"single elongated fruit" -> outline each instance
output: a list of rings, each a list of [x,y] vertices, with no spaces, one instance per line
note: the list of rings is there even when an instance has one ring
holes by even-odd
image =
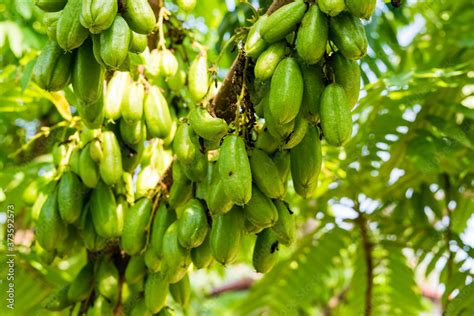
[[[123,100],[121,104],[121,113],[124,120],[128,123],[136,122],[141,120],[143,115],[143,107],[145,92],[144,85],[138,82],[134,82],[128,87],[127,92],[128,92]]]
[[[61,15],[58,20],[56,38],[58,43],[60,47],[69,52],[76,48],[80,47],[84,41],[85,41],[89,34],[88,30],[80,23],[80,17],[82,9],[82,0],[69,0],[65,6],[63,10]]]
[[[120,223],[124,221],[120,217],[124,215],[117,212],[117,203],[114,195],[110,187],[105,184],[104,182],[100,181],[94,190],[91,196],[90,204],[93,223],[97,233],[104,238],[111,238],[120,236],[121,232]]]
[[[172,171],[173,179],[173,183],[170,190],[169,195],[168,201],[169,205],[173,210],[183,205],[192,197],[193,193],[193,186],[191,181],[187,178],[182,169],[184,168],[180,164],[177,160],[173,165]]]
[[[264,106],[265,125],[268,130],[270,134],[275,140],[277,144],[277,148],[286,138],[288,138],[293,131],[295,126],[295,119],[287,123],[282,124],[277,121],[271,111],[269,103],[268,101]]]
[[[202,100],[202,99],[207,93],[209,85],[208,80],[208,72],[207,53],[201,51],[195,58],[191,64],[188,74],[188,85],[190,94],[193,101],[198,102]]]
[[[94,266],[92,262],[88,262],[80,271],[75,278],[71,284],[68,290],[67,295],[69,301],[74,302],[78,302],[86,299],[90,294],[93,288],[94,283]]]
[[[133,145],[145,139],[144,131],[147,132],[144,128],[144,122],[142,121],[137,121],[128,123],[124,120],[120,120],[120,134],[122,139],[126,144]]]
[[[219,170],[219,162],[218,160],[211,170],[211,178],[208,185],[208,189],[206,202],[209,210],[213,215],[221,213],[225,213],[231,210],[234,204],[232,200],[227,196],[224,190],[224,186],[221,180]]]
[[[101,136],[101,141],[103,149],[103,157],[99,164],[99,169],[101,177],[105,183],[109,185],[116,184],[121,178],[123,170],[122,169],[122,162],[120,148],[119,144],[116,137],[114,133],[110,131],[104,131]]]
[[[208,227],[207,218],[205,211],[202,205],[199,201],[195,199],[191,199],[185,204],[181,215],[178,220],[178,240],[181,245],[185,248],[189,249],[197,247],[203,243],[206,237],[208,231]]]
[[[245,216],[245,218],[258,227],[263,228],[270,227],[274,225],[278,219],[278,212],[275,206],[270,198],[265,195],[255,186],[252,189],[252,197],[247,205],[243,208]]]
[[[132,256],[129,261],[125,270],[125,279],[128,284],[137,284],[143,279],[147,272],[143,256]]]
[[[130,29],[121,15],[116,15],[112,25],[106,30],[100,34],[100,57],[105,64],[113,69],[118,69],[125,61],[128,54],[128,49],[130,44],[131,34]]]
[[[316,127],[310,126],[306,134],[302,141],[290,151],[291,165],[291,173],[296,193],[305,198],[308,197],[313,196],[317,187],[319,172],[320,174],[322,159],[321,146],[319,134],[319,130]]]
[[[330,18],[329,25],[330,26],[329,30],[330,38],[339,49],[342,54],[348,59],[354,60],[362,58],[367,53],[368,41],[364,27],[359,19],[350,15],[349,13],[342,13],[336,17]]]
[[[257,58],[267,45],[265,41],[262,37],[260,32],[263,25],[268,17],[268,15],[262,15],[253,25],[250,29],[244,46],[244,50],[246,55],[254,59]]]
[[[321,125],[324,135],[324,136],[329,144],[335,146],[341,146],[350,139],[352,131],[352,120],[349,106],[346,94],[343,88],[338,84],[334,83],[327,86],[322,95],[321,100]]]
[[[200,107],[196,107],[190,111],[188,117],[190,125],[196,134],[201,137],[207,140],[212,141],[219,141],[227,133],[228,127],[226,121],[220,118],[214,117],[210,114],[207,110]]]
[[[95,281],[97,290],[100,294],[107,298],[114,304],[117,302],[119,293],[119,273],[117,268],[113,262],[110,258],[103,258],[98,264],[97,272]]]
[[[337,83],[343,87],[347,97],[350,110],[354,107],[359,97],[360,87],[360,79],[361,75],[360,68],[356,61],[347,59],[339,51],[331,56],[329,63],[334,73],[336,83]]]
[[[176,74],[177,71],[179,66],[178,61],[174,54],[168,49],[167,49],[160,51],[161,56],[160,59],[160,74],[161,74],[166,77],[171,77]]]
[[[41,209],[38,220],[36,232],[36,238],[41,247],[48,251],[53,251],[57,247],[57,243],[65,239],[67,235],[66,225],[61,219],[59,212],[58,202],[57,198],[58,194],[56,190],[55,190],[49,194]]]
[[[193,264],[196,268],[200,269],[208,267],[211,263],[213,259],[211,247],[210,242],[210,234],[211,233],[207,234],[206,238],[202,244],[198,247],[191,249],[191,256]]]
[[[69,300],[67,295],[70,285],[68,285],[54,292],[47,298],[43,304],[42,304],[45,309],[53,311],[61,311],[72,304],[73,303]]]
[[[93,34],[97,34],[109,28],[112,24],[117,13],[118,9],[118,1],[110,0],[103,1],[99,0],[82,0],[82,9],[80,17],[80,21],[83,26],[88,29]]]
[[[146,246],[146,232],[150,219],[152,207],[152,203],[150,199],[145,197],[135,202],[135,203],[129,210],[126,215],[125,218],[122,236],[122,247],[125,252],[130,255],[135,255],[140,253]]]
[[[167,279],[168,279],[169,283],[175,283],[181,280],[186,274],[189,266],[191,262],[190,251],[181,246],[178,240],[178,226],[177,221],[169,226],[163,238],[162,253],[163,259],[162,268],[162,272]]]
[[[82,181],[87,187],[91,188],[95,188],[99,181],[100,177],[98,167],[97,165],[91,157],[90,150],[90,144],[87,144],[82,150],[79,157],[78,164],[78,169],[80,177]]]
[[[137,144],[129,145],[125,147],[122,147],[122,159],[123,171],[131,173],[134,171],[140,162],[142,156],[144,151],[144,143],[146,142],[138,142]],[[142,135],[146,135],[146,131],[142,131]]]
[[[177,0],[178,7],[184,11],[186,12],[190,12],[195,8],[197,0]]]
[[[226,194],[236,205],[245,205],[250,199],[252,195],[252,177],[250,165],[243,139],[235,135],[226,136],[220,149],[219,162],[219,173]]]
[[[137,33],[132,31],[131,34],[131,39],[130,44],[129,51],[133,53],[142,53],[145,49],[146,48],[148,43],[147,40],[147,36],[143,34]]]
[[[168,86],[173,92],[178,93],[184,86],[186,82],[187,73],[185,67],[184,62],[180,56],[178,54],[177,58],[178,64],[178,68],[175,74],[167,79],[166,81]]]
[[[328,38],[328,22],[326,16],[321,12],[316,4],[309,7],[309,9],[303,18],[302,22],[297,34],[296,50],[304,62],[308,64],[315,64],[322,58],[325,52]]]
[[[108,299],[101,295],[98,295],[94,302],[93,308],[89,309],[90,311],[91,309],[91,315],[109,315],[113,314],[113,308],[111,304]],[[88,314],[89,316],[89,311]]]
[[[219,262],[224,265],[231,263],[235,261],[240,250],[240,245],[243,232],[243,222],[240,208],[234,207],[230,212],[216,215],[213,219],[213,223],[210,234],[210,243],[213,257]]]
[[[121,104],[126,101],[127,92],[127,88],[130,82],[130,76],[128,72],[115,72],[114,74],[108,83],[105,96],[105,116],[107,119],[116,120],[120,118],[121,114]]]
[[[103,97],[101,96],[94,102],[88,103],[80,99],[77,100],[76,106],[81,119],[85,126],[91,129],[96,129],[100,128],[103,122],[104,118],[104,106]]]
[[[294,147],[301,142],[301,141],[305,135],[309,125],[307,120],[301,115],[299,115],[295,120],[295,126],[293,132],[285,139],[283,144],[282,147],[284,149],[290,149]]]
[[[80,235],[84,243],[85,248],[92,252],[96,252],[102,250],[106,246],[107,240],[104,238],[98,235],[93,224],[92,215],[90,209],[90,203],[87,203],[84,209],[82,214],[81,219]]]
[[[138,300],[134,306],[133,304],[133,307],[131,311],[130,316],[153,316],[153,313],[149,311],[147,307],[144,299],[138,299]]]
[[[286,44],[284,41],[280,41],[273,44],[269,46],[266,50],[262,52],[257,60],[254,70],[255,76],[256,79],[262,81],[269,79],[273,74],[277,66],[280,61],[284,56],[286,48]]]
[[[149,248],[145,251],[144,256],[144,261],[147,268],[149,272],[157,272],[161,270],[161,260],[155,252],[150,248]]]
[[[258,149],[254,149],[250,158],[250,162],[253,180],[262,193],[271,198],[277,199],[282,197],[285,191],[283,183],[278,170],[272,159],[263,151]]]
[[[199,142],[194,132],[190,126],[186,123],[181,123],[178,127],[173,144],[173,149],[179,161],[187,165],[193,164],[199,154]]]
[[[208,160],[207,155],[203,153],[200,151],[198,151],[192,164],[184,166],[183,171],[185,173],[186,177],[192,181],[197,183],[202,181],[205,178],[207,174],[208,164]]]
[[[156,23],[156,19],[153,11],[148,1],[146,0],[125,0],[125,12],[123,15],[128,24],[133,31],[142,34],[148,34],[152,32],[154,28]]]
[[[191,292],[190,285],[189,275],[186,275],[185,277],[178,282],[174,284],[170,284],[169,286],[169,290],[174,301],[178,303],[181,306],[186,306],[189,304]]]
[[[151,137],[166,138],[169,134],[171,129],[172,123],[171,115],[168,104],[165,98],[158,87],[154,86],[151,86],[148,92],[145,96],[144,102],[144,111],[146,124],[148,133]]]
[[[306,10],[306,4],[302,1],[299,0],[283,6],[269,16],[263,24],[261,28],[260,32],[264,40],[270,43],[278,41],[286,37],[289,33],[295,29],[296,25],[300,22],[303,17]]]
[[[318,5],[321,11],[326,14],[333,17],[337,15],[342,12],[345,8],[345,1],[343,0],[318,0]]]
[[[40,88],[49,91],[57,91],[63,89],[68,84],[70,79],[73,59],[73,55],[69,53],[65,53],[54,41],[49,41],[43,49],[40,56],[38,58],[33,69],[32,76],[33,81],[37,83]]]
[[[375,9],[376,5],[376,0],[345,0],[346,6],[349,11],[353,16],[364,19],[369,19],[372,15]]]
[[[35,5],[39,7],[42,10],[48,12],[55,12],[59,11],[63,9],[67,2],[67,0],[35,0]]]
[[[77,97],[87,104],[95,102],[102,97],[103,93],[104,69],[96,60],[93,53],[92,40],[87,40],[78,50],[75,60],[73,73],[72,74],[72,86]]]
[[[273,231],[267,228],[258,234],[255,245],[253,255],[253,265],[257,272],[265,273],[271,270],[277,260],[278,248],[278,241]]]
[[[283,124],[288,123],[295,119],[300,109],[303,96],[303,80],[301,71],[295,59],[287,57],[279,63],[272,77],[269,98],[269,108],[272,115],[278,124]]]
[[[172,210],[168,210],[164,203],[160,203],[160,205],[155,214],[153,221],[151,232],[151,238],[150,243],[152,248],[157,255],[162,258],[163,237],[168,228],[172,223],[176,221],[176,213]]]
[[[278,211],[279,217],[278,215],[278,220],[275,225],[271,228],[273,231],[279,243],[289,246],[292,244],[295,238],[296,228],[295,217],[292,212],[289,208],[286,202],[279,200],[275,200],[274,203]]]
[[[255,143],[255,147],[261,149],[267,153],[270,154],[274,152],[278,149],[279,145],[279,139],[276,139],[270,132],[266,123],[265,123],[258,133],[257,139]]]
[[[275,153],[273,157],[272,157],[275,164],[278,169],[283,182],[285,184],[287,183],[290,173],[290,155],[289,151],[279,151]]]
[[[99,139],[92,139],[90,143],[90,155],[92,159],[96,162],[100,162],[103,156],[102,144],[101,144]]]
[[[157,185],[160,179],[160,173],[157,169],[152,166],[147,166],[141,170],[138,174],[136,182],[136,197],[142,197],[148,195],[149,191],[154,189]]]
[[[47,33],[49,39],[55,41],[56,43],[57,25],[57,24],[62,12],[53,12],[49,13],[45,13],[44,15],[43,22],[45,24],[46,28],[46,35]]]
[[[69,223],[73,223],[80,217],[83,205],[84,197],[85,193],[85,189],[83,185],[77,176],[73,173],[69,171],[69,172],[64,173],[60,180],[58,192],[58,200],[59,212],[61,217],[65,222]]]
[[[257,234],[261,232],[261,231],[265,229],[265,228],[260,227],[255,225],[251,222],[249,220],[245,219],[244,224],[245,227],[245,231],[249,234]]]
[[[166,300],[168,292],[168,282],[165,277],[161,272],[153,273],[148,275],[145,286],[145,301],[147,309],[154,314],[159,312],[166,304]]]
[[[309,120],[315,123],[318,121],[319,117],[320,99],[325,87],[324,76],[322,69],[319,65],[314,65],[310,66],[302,66],[302,71],[304,87],[302,103],[301,109],[301,113]]]

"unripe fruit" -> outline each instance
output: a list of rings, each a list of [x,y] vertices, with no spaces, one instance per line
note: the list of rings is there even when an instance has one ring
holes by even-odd
[[[145,197],[135,202],[135,203],[129,210],[125,218],[121,242],[123,251],[130,255],[137,255],[146,247],[146,231],[149,223],[152,210],[152,203],[150,199]]]
[[[309,7],[309,9],[303,18],[302,22],[297,34],[296,50],[305,63],[314,64],[322,58],[325,52],[328,38],[328,22],[325,15],[321,12],[316,4]]]
[[[121,15],[117,15],[109,28],[100,34],[100,56],[103,62],[109,67],[116,70],[125,62],[128,55],[128,50],[131,38],[131,31],[127,24]]]
[[[344,89],[339,84],[334,83],[327,86],[322,95],[321,100],[321,125],[324,135],[324,136],[329,144],[335,146],[341,146],[350,139],[352,131],[352,119],[348,102]]]
[[[270,198],[265,195],[255,186],[253,186],[252,191],[252,197],[248,203],[243,209],[244,210],[245,218],[258,227],[263,228],[270,227],[274,225],[278,219],[278,212],[275,206]]]
[[[253,265],[257,272],[264,273],[270,271],[276,262],[278,257],[278,241],[273,231],[267,228],[258,234],[255,245],[253,255]]]
[[[271,14],[266,20],[263,24],[260,32],[264,40],[269,43],[273,43],[280,40],[284,39],[296,26],[302,19],[306,10],[306,4],[302,1],[299,0],[294,2],[287,4],[283,6]]]
[[[80,22],[80,17],[82,9],[82,0],[69,0],[65,6],[63,10],[61,15],[58,20],[56,37],[58,45],[65,50],[69,52],[76,48],[80,47],[89,35],[88,31]]]
[[[49,91],[57,91],[62,89],[69,83],[73,59],[73,55],[69,53],[65,53],[54,41],[49,41],[43,49],[35,64],[32,74],[32,80],[37,83],[40,88]]]
[[[321,11],[326,14],[333,17],[337,15],[342,12],[345,8],[345,1],[343,0],[318,0],[318,5]]]
[[[348,59],[354,60],[362,58],[367,53],[368,42],[364,27],[359,19],[352,16],[348,13],[343,13],[335,17],[330,19],[330,38],[339,49],[342,54]]]
[[[241,213],[243,211],[238,207],[234,207],[229,213],[216,215],[213,220],[213,223],[210,234],[210,241],[212,253],[215,259],[220,263],[224,265],[234,262],[236,259],[240,249],[240,245],[243,231],[243,221]]]
[[[104,131],[101,136],[101,140],[103,151],[103,156],[100,162],[99,167],[101,177],[106,184],[111,185],[118,183],[122,176],[122,160],[121,156],[120,147],[116,137],[114,133],[110,131]]]
[[[113,0],[108,0],[104,1],[98,0],[82,0],[82,8],[80,17],[80,21],[83,26],[88,29],[93,34],[97,34],[109,28],[112,24],[117,13],[118,9],[118,2]]]
[[[262,81],[269,79],[273,74],[277,66],[280,61],[284,56],[286,48],[286,44],[283,40],[275,43],[271,45],[264,51],[260,55],[256,62],[254,70],[255,74],[255,79]]]
[[[181,214],[178,220],[178,239],[181,245],[185,248],[189,249],[197,247],[203,243],[206,237],[208,231],[208,227],[207,218],[205,211],[202,205],[199,201],[195,199],[190,199],[184,206]]]
[[[155,27],[156,22],[156,18],[154,14],[153,10],[147,0],[124,0],[125,9],[125,13],[123,15],[129,26],[132,31],[142,34],[148,34],[152,32]]]
[[[261,36],[260,32],[263,25],[268,17],[268,15],[262,15],[253,25],[250,29],[244,46],[244,50],[246,55],[254,59],[257,58],[267,45],[265,41]]]
[[[188,78],[188,85],[190,94],[193,101],[197,102],[201,101],[203,97],[207,94],[209,84],[208,81],[208,72],[207,53],[203,52],[200,52],[193,61],[189,69]]]

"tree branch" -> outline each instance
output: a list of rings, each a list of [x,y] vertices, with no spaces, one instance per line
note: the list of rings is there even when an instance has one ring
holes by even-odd
[[[370,241],[368,224],[365,215],[359,211],[357,207],[359,214],[357,221],[360,230],[365,259],[367,270],[366,274],[367,281],[367,285],[365,293],[365,301],[364,316],[371,316],[372,312],[372,304],[373,282],[373,259],[372,255],[373,245],[371,241]]]

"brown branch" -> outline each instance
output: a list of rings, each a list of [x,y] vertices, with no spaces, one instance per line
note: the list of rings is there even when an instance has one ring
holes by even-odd
[[[155,15],[156,20],[158,20],[159,13],[162,6],[162,0],[149,0],[149,3],[152,8]],[[151,33],[148,37],[148,46],[150,50],[156,48],[157,44],[157,38],[158,32],[153,32],[155,33]]]
[[[256,280],[255,278],[247,277],[242,279],[231,282],[224,285],[216,288],[211,291],[208,296],[216,297],[224,293],[229,292],[241,291],[249,289]]]
[[[374,276],[373,273],[373,267],[374,267],[372,254],[373,246],[372,242],[370,241],[368,224],[365,215],[359,211],[359,217],[357,218],[357,222],[360,230],[365,259],[366,264],[367,268],[366,276],[367,280],[367,285],[365,293],[365,303],[364,316],[371,316],[372,312],[372,303],[373,281]]]

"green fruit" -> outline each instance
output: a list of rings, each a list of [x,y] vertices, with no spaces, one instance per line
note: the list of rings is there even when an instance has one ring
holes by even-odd
[[[196,159],[199,154],[199,142],[197,137],[194,133],[191,127],[186,123],[181,123],[178,127],[173,143],[173,150],[176,155],[178,161],[179,161],[186,165],[191,165]]]
[[[58,20],[56,37],[58,45],[65,50],[69,52],[76,48],[80,47],[89,35],[88,30],[81,25],[80,21],[80,17],[82,9],[82,0],[69,0],[65,6],[63,10],[61,15]]]
[[[374,12],[376,5],[376,0],[345,0],[346,6],[349,12],[355,17],[361,18],[364,19],[369,19],[372,15]]]
[[[320,111],[321,119],[321,125],[324,136],[329,144],[335,146],[341,146],[347,142],[350,138],[352,133],[352,119],[350,109],[345,91],[341,85],[334,83],[327,86],[321,97],[321,107]]]
[[[147,272],[143,256],[132,256],[129,261],[125,270],[125,279],[127,283],[132,284],[137,284],[143,279]]]
[[[69,285],[67,285],[67,286],[58,290],[54,292],[45,300],[43,304],[42,304],[45,309],[52,311],[61,311],[72,304],[73,303],[68,300],[68,296],[67,294],[69,289]]]
[[[209,87],[208,78],[208,71],[207,54],[204,52],[200,52],[195,58],[191,64],[188,74],[188,86],[191,98],[194,102],[198,102],[202,100],[207,93]]]
[[[287,139],[294,130],[295,124],[295,119],[287,123],[282,124],[278,123],[270,109],[269,103],[268,102],[264,104],[265,108],[264,109],[265,125],[267,129],[270,134],[275,140],[277,147],[286,139]]]
[[[169,283],[175,283],[181,280],[186,274],[189,266],[191,262],[190,252],[179,244],[178,237],[178,226],[177,221],[169,226],[165,233],[163,237],[162,252],[163,261],[162,270],[164,276],[168,279]]]
[[[87,103],[78,98],[77,102],[76,107],[83,123],[87,127],[91,129],[97,129],[101,127],[104,119],[104,106],[103,97],[99,97],[98,100],[92,103]]]
[[[322,159],[320,137],[318,128],[311,126],[306,133],[306,134],[302,141],[290,151],[291,165],[291,173],[296,193],[305,198],[313,196],[317,187],[318,182],[318,178],[321,168]]]
[[[110,302],[103,296],[102,295],[98,295],[94,302],[93,308],[89,308],[87,316],[98,316],[113,315],[113,307],[112,307]]]
[[[322,68],[318,64],[313,66],[301,66],[302,72],[304,85],[303,98],[301,108],[301,112],[306,118],[312,122],[316,123],[319,119],[319,115],[320,101],[321,95],[325,88],[324,75]]]
[[[126,144],[131,145],[137,144],[139,142],[145,139],[145,135],[143,135],[144,128],[144,125],[142,121],[136,121],[129,123],[127,123],[124,119],[120,120],[120,134],[122,139]]]
[[[195,199],[191,199],[184,205],[182,213],[178,220],[178,240],[181,245],[185,248],[189,249],[197,247],[203,243],[205,239],[208,232],[208,226],[206,213],[203,206],[199,201]]]
[[[166,278],[161,272],[149,274],[145,284],[145,288],[144,293],[145,297],[145,301],[147,309],[153,313],[157,313],[166,305],[166,301],[168,293],[168,282]]]
[[[212,116],[207,110],[197,106],[189,113],[188,117],[190,125],[196,134],[201,137],[207,140],[212,141],[220,141],[223,136],[227,133],[228,126],[225,120]]]
[[[35,0],[35,5],[41,9],[42,10],[48,12],[56,12],[62,10],[65,6],[67,2],[67,0]]]
[[[101,45],[100,38],[101,38],[100,34],[95,34],[97,35],[91,35],[91,36],[93,44],[93,53],[96,60],[99,64],[105,68],[109,68],[108,67],[104,62],[101,56]]]
[[[123,171],[126,172],[133,173],[136,168],[140,162],[143,154],[145,142],[139,142],[135,144],[122,147],[122,161]],[[142,131],[142,135],[146,135],[146,131]]]
[[[156,20],[153,10],[147,0],[124,0],[125,9],[125,13],[123,15],[129,26],[134,32],[142,34],[148,34],[152,32],[155,28]]]
[[[52,151],[53,161],[54,165],[57,167],[61,166],[63,164],[63,160],[67,153],[67,149],[65,145],[56,143],[53,147]]]
[[[168,86],[173,92],[177,93],[181,92],[180,91],[184,86],[186,82],[186,77],[187,77],[185,69],[184,61],[178,56],[177,55],[178,64],[178,68],[177,72],[166,80]]]
[[[297,1],[287,4],[281,7],[270,15],[263,24],[261,28],[260,33],[264,40],[269,43],[273,43],[280,40],[284,39],[287,35],[295,29],[296,25],[300,22],[304,15],[306,10],[306,4],[302,1]]]
[[[70,156],[69,164],[71,171],[73,171],[76,175],[80,175],[79,170],[79,160],[81,151],[77,148],[74,148]]]
[[[258,273],[265,273],[271,270],[276,262],[278,258],[277,254],[278,248],[278,241],[275,235],[271,229],[265,229],[258,234],[255,245],[253,255],[253,265]]]
[[[197,0],[177,0],[177,3],[178,7],[184,11],[189,13],[190,12],[195,8]]]
[[[303,80],[301,71],[295,59],[287,57],[279,63],[272,77],[269,98],[269,106],[270,112],[277,124],[285,124],[290,122],[296,118],[301,106],[303,94]]]
[[[138,254],[145,248],[147,236],[146,232],[149,223],[152,210],[152,203],[150,199],[145,197],[135,202],[135,204],[130,208],[125,217],[125,218],[121,242],[122,248],[126,253],[133,256]]]
[[[328,15],[333,17],[337,15],[342,12],[345,8],[345,1],[343,0],[318,0],[318,5],[320,10],[324,13]]]
[[[155,189],[160,179],[160,175],[159,171],[151,166],[147,166],[141,170],[138,174],[136,182],[136,197],[142,197],[148,195],[151,190]]]
[[[131,39],[130,44],[129,51],[133,53],[143,53],[146,48],[148,44],[148,40],[146,35],[137,33],[132,31],[131,34]]]
[[[316,4],[309,7],[309,9],[303,18],[302,22],[297,34],[296,50],[304,62],[308,64],[315,64],[322,58],[326,50],[328,35],[328,22],[326,16],[321,12]]]
[[[69,53],[65,53],[54,41],[49,41],[45,46],[42,51],[36,62],[32,72],[32,80],[41,88],[48,91],[55,91],[62,90],[69,83],[71,70],[72,68],[73,55]]]
[[[52,251],[56,249],[57,245],[67,237],[67,232],[65,223],[61,219],[58,204],[58,194],[56,190],[49,194],[41,209],[37,223],[36,234],[36,238],[41,247],[48,251]]]
[[[200,151],[198,151],[196,156],[195,159],[192,164],[188,165],[184,165],[183,171],[188,179],[189,179],[194,182],[200,182],[206,177],[208,168],[208,162],[207,155],[203,153]]]
[[[61,217],[64,221],[68,223],[72,223],[76,221],[80,216],[82,210],[85,192],[85,188],[79,179],[73,172],[67,172],[62,175],[59,185],[58,194],[58,200],[59,212]]]
[[[32,206],[38,198],[39,196],[39,185],[38,181],[32,180],[27,186],[22,194],[22,198],[25,203],[29,206]]]
[[[346,59],[339,51],[331,56],[329,63],[332,69],[334,74],[335,82],[342,86],[346,94],[348,100],[349,106],[352,109],[355,105],[359,97],[360,87],[360,79],[361,75],[360,68],[356,61]]]
[[[119,297],[119,273],[117,268],[111,259],[105,258],[98,262],[97,272],[95,280],[97,292],[110,300],[114,304],[116,303]]]
[[[142,83],[137,82],[133,82],[127,89],[128,93],[127,92],[121,104],[121,113],[124,120],[128,123],[132,123],[137,121],[141,121],[143,114],[143,106],[145,93],[145,89]]]
[[[252,174],[253,180],[262,193],[271,198],[277,199],[282,198],[285,192],[285,188],[279,173],[278,169],[271,158],[263,151],[258,149],[254,149],[250,158],[250,163]]]
[[[219,172],[219,162],[217,161],[213,167],[211,171],[211,176],[208,187],[208,192],[206,201],[208,206],[209,210],[213,215],[221,213],[225,213],[231,210],[234,204],[232,200],[227,196],[224,190],[224,186],[221,180]]]
[[[121,114],[121,106],[122,102],[124,102],[127,95],[127,88],[131,80],[130,76],[128,72],[115,72],[114,74],[108,83],[105,96],[105,116],[106,118],[114,121],[120,118]]]
[[[171,51],[167,49],[160,51],[161,56],[160,59],[160,74],[161,74],[166,77],[171,77],[175,75],[178,70],[179,65],[177,59]]]
[[[207,234],[206,238],[202,244],[198,247],[191,249],[191,258],[194,266],[199,269],[205,268],[209,266],[212,262],[213,257],[212,256],[212,252],[210,242],[210,234],[211,233]]]
[[[90,210],[89,202],[85,207],[81,219],[80,231],[80,235],[83,241],[85,247],[91,252],[96,252],[104,249],[107,243],[106,239],[98,235],[93,224],[91,211]]]
[[[229,135],[225,137],[220,149],[219,162],[219,174],[226,194],[236,205],[245,205],[250,199],[252,195],[252,177],[250,165],[245,145],[243,139],[235,135]]]
[[[278,211],[279,217],[278,215],[278,220],[272,228],[278,242],[284,245],[290,246],[293,242],[295,238],[296,228],[295,216],[294,216],[287,203],[279,200],[275,200],[274,203]]]
[[[354,60],[355,59],[359,59],[366,55],[368,44],[366,33],[362,22],[357,18],[352,16],[348,13],[343,13],[335,17],[330,19],[329,25],[330,25],[329,31],[330,37],[341,53],[348,59]]]
[[[174,284],[170,284],[169,287],[169,291],[174,301],[178,303],[179,305],[184,307],[188,305],[190,300],[191,292],[190,284],[189,275],[186,275],[185,277],[178,282]]]
[[[220,263],[224,265],[229,264],[235,261],[240,250],[240,246],[243,232],[243,222],[240,208],[234,207],[230,212],[216,215],[213,219],[213,223],[210,234],[210,243],[213,257]]]
[[[90,150],[90,144],[87,144],[80,153],[78,165],[79,174],[82,181],[87,187],[91,188],[95,188],[99,181],[100,177],[98,167],[97,165],[91,157]]]
[[[264,51],[259,56],[255,65],[254,71],[255,75],[255,79],[262,81],[266,80],[271,78],[277,66],[285,54],[286,46],[286,42],[281,41],[275,43],[271,45]]]
[[[116,200],[111,188],[101,181],[93,191],[91,197],[90,204],[93,223],[96,230],[97,234],[105,238],[119,237],[122,232],[123,214],[119,214]]]
[[[265,41],[261,36],[260,32],[263,25],[268,17],[267,15],[262,15],[253,25],[250,29],[244,46],[244,50],[246,55],[251,58],[256,59],[263,51],[267,45]]]
[[[278,149],[279,145],[279,140],[276,139],[270,132],[267,126],[267,124],[265,124],[258,132],[257,139],[255,143],[255,147],[261,149],[267,153],[270,154],[274,152]]]
[[[132,310],[130,316],[153,316],[153,313],[150,312],[147,307],[144,299],[139,299],[139,301],[134,305]]]
[[[192,197],[193,193],[193,186],[192,184],[183,172],[181,164],[177,161],[173,164],[172,173],[173,183],[169,192],[168,202],[171,208],[175,209],[183,205]]]
[[[257,234],[261,232],[264,228],[257,226],[252,223],[246,219],[244,222],[245,229],[248,234]]]
[[[90,155],[92,159],[96,162],[98,162],[102,159],[103,155],[102,146],[99,139],[95,139],[90,142]]]
[[[284,144],[282,146],[283,149],[290,149],[294,147],[301,142],[301,141],[305,135],[308,128],[308,122],[302,115],[298,115],[298,116],[295,121],[295,126],[293,132],[284,140]]]
[[[149,248],[145,251],[144,256],[144,260],[145,264],[149,271],[153,272],[157,272],[161,270],[161,260],[155,252],[150,248]]]
[[[162,248],[163,250],[163,238],[168,228],[172,223],[176,221],[176,215],[174,211],[168,210],[165,204],[161,202],[158,208],[154,217],[151,231],[151,235],[150,244],[155,253],[161,258],[163,253]]]
[[[252,191],[252,197],[248,203],[243,209],[245,218],[258,227],[263,228],[270,227],[274,225],[278,219],[278,212],[275,206],[270,198],[265,195],[255,186],[253,186]]]
[[[86,28],[93,34],[97,34],[102,32],[109,28],[112,24],[117,13],[118,9],[118,1],[88,0],[82,0],[82,9],[80,17],[80,23]]]
[[[126,22],[120,15],[116,15],[111,27],[100,34],[100,57],[105,64],[113,69],[118,69],[125,61],[128,55],[128,50],[131,38],[131,32]]]
[[[88,39],[78,50],[75,60],[74,69],[72,75],[72,85],[76,96],[82,100],[86,104],[97,102],[98,99],[102,97],[103,93],[104,69],[96,60],[93,53],[92,41]]]
[[[148,133],[151,137],[166,138],[169,134],[171,130],[172,124],[172,120],[170,110],[167,102],[165,98],[158,87],[154,86],[150,86],[148,93],[145,95],[144,104],[144,111],[146,124]]]
[[[62,12],[53,12],[51,13],[45,13],[44,15],[43,22],[46,28],[46,35],[47,33],[49,39],[55,41],[56,43],[57,25],[58,21],[60,16],[61,16]]]
[[[47,251],[43,248],[40,246],[38,242],[35,242],[34,247],[34,252],[38,258],[41,263],[45,265],[50,265],[54,260],[56,256],[56,251]]]
[[[68,290],[67,295],[69,301],[74,302],[78,302],[87,299],[93,289],[94,281],[94,265],[89,261],[80,271],[75,278],[71,284]]]
[[[103,151],[103,156],[100,162],[99,167],[100,174],[102,179],[106,184],[111,185],[118,183],[122,176],[122,162],[120,148],[119,144],[116,137],[114,133],[110,131],[106,131],[101,134],[101,140]]]

